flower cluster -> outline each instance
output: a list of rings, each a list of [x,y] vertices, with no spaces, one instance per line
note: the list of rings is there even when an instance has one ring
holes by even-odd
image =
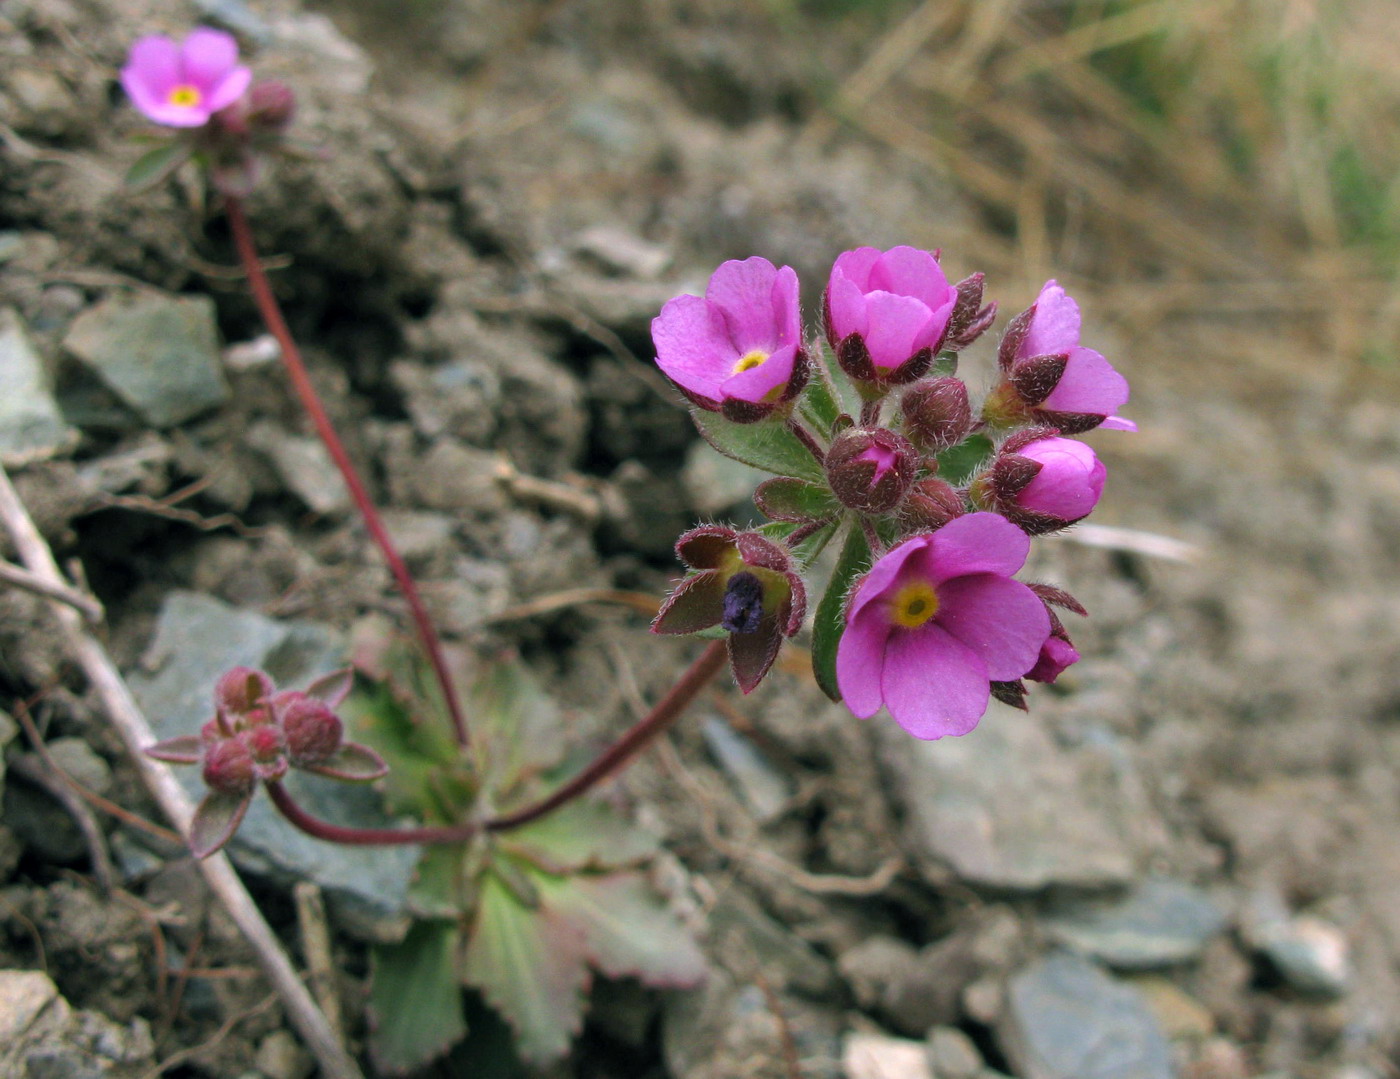
[[[835,535],[846,536],[827,595],[817,605],[812,654],[819,684],[863,719],[884,709],[912,735],[929,739],[966,733],[978,723],[992,697],[1025,708],[1026,680],[1052,682],[1080,657],[1054,608],[1086,613],[1067,592],[1017,580],[1034,536],[1065,528],[1089,515],[1103,492],[1106,468],[1088,445],[1072,437],[1096,428],[1135,430],[1118,412],[1128,399],[1128,383],[1099,352],[1081,345],[1077,303],[1053,279],[1007,327],[998,349],[998,379],[977,408],[957,371],[959,354],[993,325],[998,305],[984,302],[983,274],[950,285],[935,251],[863,248],[841,254],[831,272],[822,303],[823,336],[842,378],[827,363],[820,339],[803,340],[796,272],[756,257],[720,265],[703,297],[687,295],[669,301],[652,324],[658,366],[695,407],[696,424],[715,449],[779,475],[759,485],[754,503],[772,522],[745,532],[710,524],[683,535],[676,552],[694,572],[678,584],[651,628],[665,634],[705,631],[727,635],[735,677],[746,693],[768,673],[782,640],[800,629],[807,603],[802,571]]]
[[[381,757],[370,748],[344,741],[344,726],[335,711],[347,696],[354,680],[349,668],[323,677],[303,691],[279,691],[265,672],[238,666],[221,677],[215,689],[215,713],[197,735],[178,736],[158,743],[145,750],[150,757],[171,763],[201,765],[204,782],[210,791],[197,808],[191,830],[193,853],[203,858],[225,844],[242,821],[259,781],[276,783],[294,768],[345,781],[369,781],[384,775],[388,769]]]
[[[238,43],[229,33],[198,27],[181,44],[163,35],[149,35],[136,40],[120,73],[120,83],[137,109],[155,124],[177,129],[178,135],[143,158],[135,172],[141,184],[154,180],[191,158],[199,159],[208,169],[215,186],[227,195],[246,195],[258,177],[264,155],[288,150],[283,138],[295,112],[295,100],[289,87],[276,80],[253,81],[251,69],[239,63]]]

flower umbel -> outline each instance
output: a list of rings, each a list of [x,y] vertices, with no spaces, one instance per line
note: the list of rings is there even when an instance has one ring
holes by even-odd
[[[137,108],[153,122],[167,126],[189,128],[204,126],[213,114],[235,103],[245,93],[251,81],[251,69],[238,63],[238,45],[230,34],[206,28],[197,28],[180,44],[160,34],[140,38],[133,45],[120,77],[122,85]]]
[[[837,681],[846,703],[857,716],[868,719],[884,706],[903,728],[923,740],[965,734],[976,726],[990,701],[991,683],[1018,679],[1035,665],[1051,629],[1045,606],[1029,587],[1010,578],[1024,563],[1031,540],[1006,519],[992,513],[974,513],[954,519],[939,530],[907,539],[880,559],[854,588],[836,658]]]

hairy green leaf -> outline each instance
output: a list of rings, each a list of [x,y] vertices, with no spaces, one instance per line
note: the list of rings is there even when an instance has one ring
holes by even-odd
[[[955,485],[964,484],[991,453],[993,446],[991,440],[983,434],[974,434],[958,445],[944,451],[938,455],[938,477]]]
[[[489,1004],[504,1017],[516,1033],[521,1056],[532,1063],[545,1063],[563,1056],[581,1025],[584,994],[590,983],[583,931],[552,907],[543,904],[531,910],[491,871],[483,876],[478,908],[464,952],[463,977],[466,983],[479,989]]]
[[[587,799],[574,802],[536,821],[501,836],[499,841],[502,846],[546,871],[559,874],[584,869],[602,869],[633,865],[652,857],[658,850],[657,840],[647,832],[630,824],[605,803],[596,799]]]
[[[754,502],[765,515],[775,520],[801,523],[834,517],[842,510],[826,485],[787,477],[776,477],[761,482],[754,495]]]
[[[391,945],[375,945],[372,950],[370,1001],[371,1027],[370,1050],[378,1071],[401,1076],[444,1054],[467,1034],[467,1027],[463,1014],[462,992],[455,966],[461,934],[455,922],[434,920],[415,922],[402,942]]]
[[[623,872],[604,875],[577,875],[543,878],[539,883],[542,906],[558,911],[582,932],[589,962],[611,978],[630,976],[652,986],[674,988],[694,986],[704,978],[707,968],[704,956],[689,934],[639,872]]]
[[[846,598],[856,577],[867,569],[871,562],[870,550],[862,529],[853,521],[825,593],[818,605],[814,621],[812,656],[814,673],[819,686],[834,701],[840,701],[841,694],[836,681],[836,654],[841,635],[844,631]]]
[[[694,409],[692,414],[700,434],[720,453],[762,470],[782,475],[820,481],[823,477],[823,470],[807,448],[778,420],[770,420],[746,424],[733,423],[717,413]]]
[[[468,689],[466,714],[471,717],[474,746],[482,778],[500,804],[525,783],[560,763],[567,745],[559,736],[562,723],[556,703],[545,693],[524,663],[515,655],[491,661]]]
[[[192,156],[192,147],[188,141],[178,140],[160,145],[142,155],[128,170],[124,178],[124,185],[134,191],[138,191],[152,186],[168,176]]]

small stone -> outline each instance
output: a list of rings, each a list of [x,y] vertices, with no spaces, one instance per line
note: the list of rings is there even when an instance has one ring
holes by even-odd
[[[85,364],[146,422],[160,428],[177,425],[225,401],[229,393],[221,366],[212,300],[201,296],[182,298],[144,292],[136,297],[112,296],[84,312],[75,319],[63,343],[65,348]]]
[[[66,737],[53,740],[47,744],[48,754],[58,768],[76,782],[94,794],[105,795],[110,790],[112,782],[111,768],[103,758],[97,754],[85,740],[73,737]]]
[[[260,422],[250,426],[244,435],[246,443],[267,457],[285,484],[313,512],[324,515],[334,514],[347,510],[351,504],[350,494],[324,444],[318,438],[291,434],[272,423]]]
[[[838,971],[848,984],[857,1002],[863,1009],[873,1010],[883,1005],[892,987],[915,977],[919,963],[919,952],[904,941],[888,936],[872,936],[842,953],[837,962]]]
[[[586,229],[575,238],[574,245],[576,251],[593,259],[609,272],[645,279],[653,279],[659,276],[672,261],[672,254],[667,248],[647,242],[631,233],[612,227],[601,225]]]
[[[852,1033],[845,1039],[842,1056],[843,1073],[846,1079],[936,1079],[923,1044],[915,1041],[868,1033]]]
[[[1349,947],[1345,934],[1331,923],[1310,915],[1290,916],[1280,894],[1275,889],[1262,889],[1251,895],[1242,920],[1243,936],[1249,945],[1264,955],[1287,983],[1301,993],[1336,999],[1344,995],[1350,987],[1352,976]]]
[[[1007,1011],[997,1028],[998,1038],[1017,1075],[1025,1079],[1173,1079],[1174,1072],[1168,1043],[1140,992],[1116,981],[1089,960],[1067,952],[1045,957],[1015,977],[1009,985]]]
[[[926,1048],[934,1079],[977,1079],[982,1074],[984,1063],[981,1053],[968,1035],[956,1027],[938,1026],[930,1031],[926,1040]]]
[[[1154,877],[1138,884],[1123,898],[1111,901],[1081,901],[1061,906],[1043,919],[1049,934],[1063,943],[1086,952],[1119,970],[1148,970],[1188,961],[1199,955],[1209,938],[1226,926],[1226,916],[1202,891],[1182,882]]]
[[[992,976],[986,976],[973,981],[964,988],[962,994],[962,1006],[968,1017],[987,1026],[993,1025],[1001,1016],[1004,1008],[1005,1000],[1004,986],[999,978]]]
[[[1215,1033],[1215,1022],[1210,1012],[1199,1002],[1189,996],[1173,983],[1160,976],[1136,978],[1132,983],[1143,996],[1166,1036],[1173,1041],[1181,1040],[1202,1041]]]
[[[785,777],[777,772],[758,748],[718,717],[709,716],[703,724],[701,730],[708,749],[735,784],[743,800],[759,823],[769,823],[780,815],[792,794],[791,786]]]
[[[38,1017],[51,1003],[59,998],[57,987],[47,975],[38,971],[2,970],[0,974],[0,1046],[10,1045],[16,1042],[27,1032]]]
[[[72,448],[78,440],[78,433],[65,423],[49,388],[47,375],[42,361],[29,341],[20,315],[12,308],[0,309],[0,462],[11,467],[48,457]]]
[[[768,476],[758,470],[716,452],[704,441],[695,441],[687,452],[681,478],[693,509],[701,515],[726,514],[750,500],[758,484]]]
[[[314,1063],[309,1053],[300,1046],[289,1031],[279,1030],[268,1035],[258,1046],[254,1060],[256,1067],[268,1079],[305,1079],[311,1073]]]
[[[450,515],[421,511],[396,509],[383,511],[383,522],[401,556],[410,563],[429,558],[443,548],[449,541],[457,524]]]

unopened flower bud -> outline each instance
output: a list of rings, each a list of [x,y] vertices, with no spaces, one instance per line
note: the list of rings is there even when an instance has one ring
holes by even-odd
[[[259,133],[281,133],[291,123],[296,111],[295,94],[285,83],[277,80],[264,80],[254,84],[249,91],[247,106],[247,122],[250,129]]]
[[[230,794],[244,794],[252,789],[255,779],[255,761],[249,748],[239,737],[220,742],[209,749],[204,760],[203,777],[207,786],[214,790]]]
[[[907,493],[918,466],[918,455],[906,439],[884,428],[870,429],[852,428],[834,439],[826,458],[827,479],[833,493],[843,505],[864,513],[880,514],[895,509]]]
[[[280,756],[286,748],[286,741],[281,730],[277,726],[263,725],[243,733],[241,737],[246,743],[253,758],[259,764],[270,763]]]
[[[909,492],[899,510],[899,515],[908,532],[932,532],[967,512],[963,497],[946,481],[933,477],[928,477],[915,484]]]
[[[299,696],[281,711],[281,722],[287,748],[293,762],[298,765],[319,763],[328,759],[340,749],[343,741],[343,723],[324,702],[305,696]]]
[[[1098,502],[1107,472],[1090,447],[1081,442],[1059,437],[1053,429],[1031,429],[1008,438],[990,469],[971,484],[972,499],[982,507],[1004,514],[1030,535],[1055,531],[1086,517]]]
[[[245,717],[273,694],[275,687],[270,677],[262,672],[251,668],[240,666],[232,669],[222,676],[216,686],[215,695],[216,708],[220,714],[229,717]]]
[[[961,443],[971,429],[973,420],[966,384],[956,377],[944,377],[916,384],[903,395],[901,406],[904,418],[904,432],[913,444],[925,453],[936,453]]]

